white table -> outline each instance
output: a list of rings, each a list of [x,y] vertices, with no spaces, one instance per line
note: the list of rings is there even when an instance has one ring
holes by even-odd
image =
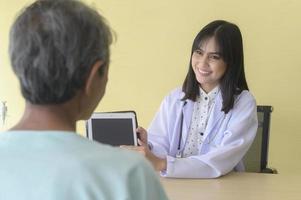
[[[160,179],[170,200],[252,200],[259,200],[263,199],[268,200],[301,200],[301,174],[297,175],[268,174],[256,173],[236,173],[234,172],[222,177],[215,179],[183,179],[161,178]]]

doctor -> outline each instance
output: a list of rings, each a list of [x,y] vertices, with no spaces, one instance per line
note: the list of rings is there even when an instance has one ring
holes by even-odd
[[[137,130],[140,135],[140,142],[141,146],[132,148],[143,153],[152,163],[156,170],[161,171],[161,175],[166,177],[189,178],[215,178],[226,174],[233,170],[244,171],[242,159],[252,143],[257,130],[257,112],[255,99],[248,90],[244,72],[243,48],[241,32],[235,24],[220,20],[210,23],[199,32],[194,40],[188,72],[182,87],[175,90],[165,97],[147,132],[141,126]]]

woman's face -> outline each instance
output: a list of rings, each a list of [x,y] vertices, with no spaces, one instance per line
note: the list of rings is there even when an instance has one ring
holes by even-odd
[[[193,52],[191,60],[193,70],[200,87],[208,93],[218,85],[225,72],[227,67],[226,64],[222,58],[220,52],[219,53],[219,48],[215,41],[215,37],[212,37],[202,42],[202,44],[199,49],[197,49]]]

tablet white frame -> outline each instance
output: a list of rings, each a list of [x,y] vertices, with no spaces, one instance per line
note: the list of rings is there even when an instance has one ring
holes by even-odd
[[[137,140],[136,128],[137,128],[136,120],[136,116],[135,112],[95,112],[97,113],[93,113],[87,122],[87,135],[90,140],[93,140],[92,127],[92,119],[115,119],[113,118],[120,119],[131,119],[132,123],[133,131],[134,145],[136,146],[138,145]]]

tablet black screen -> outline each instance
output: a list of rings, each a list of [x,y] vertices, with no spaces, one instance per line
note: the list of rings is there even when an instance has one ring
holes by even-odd
[[[92,129],[93,139],[99,142],[112,145],[114,146],[127,145],[134,145],[133,127],[131,119],[115,118],[113,119],[92,119],[91,123],[92,127]]]

